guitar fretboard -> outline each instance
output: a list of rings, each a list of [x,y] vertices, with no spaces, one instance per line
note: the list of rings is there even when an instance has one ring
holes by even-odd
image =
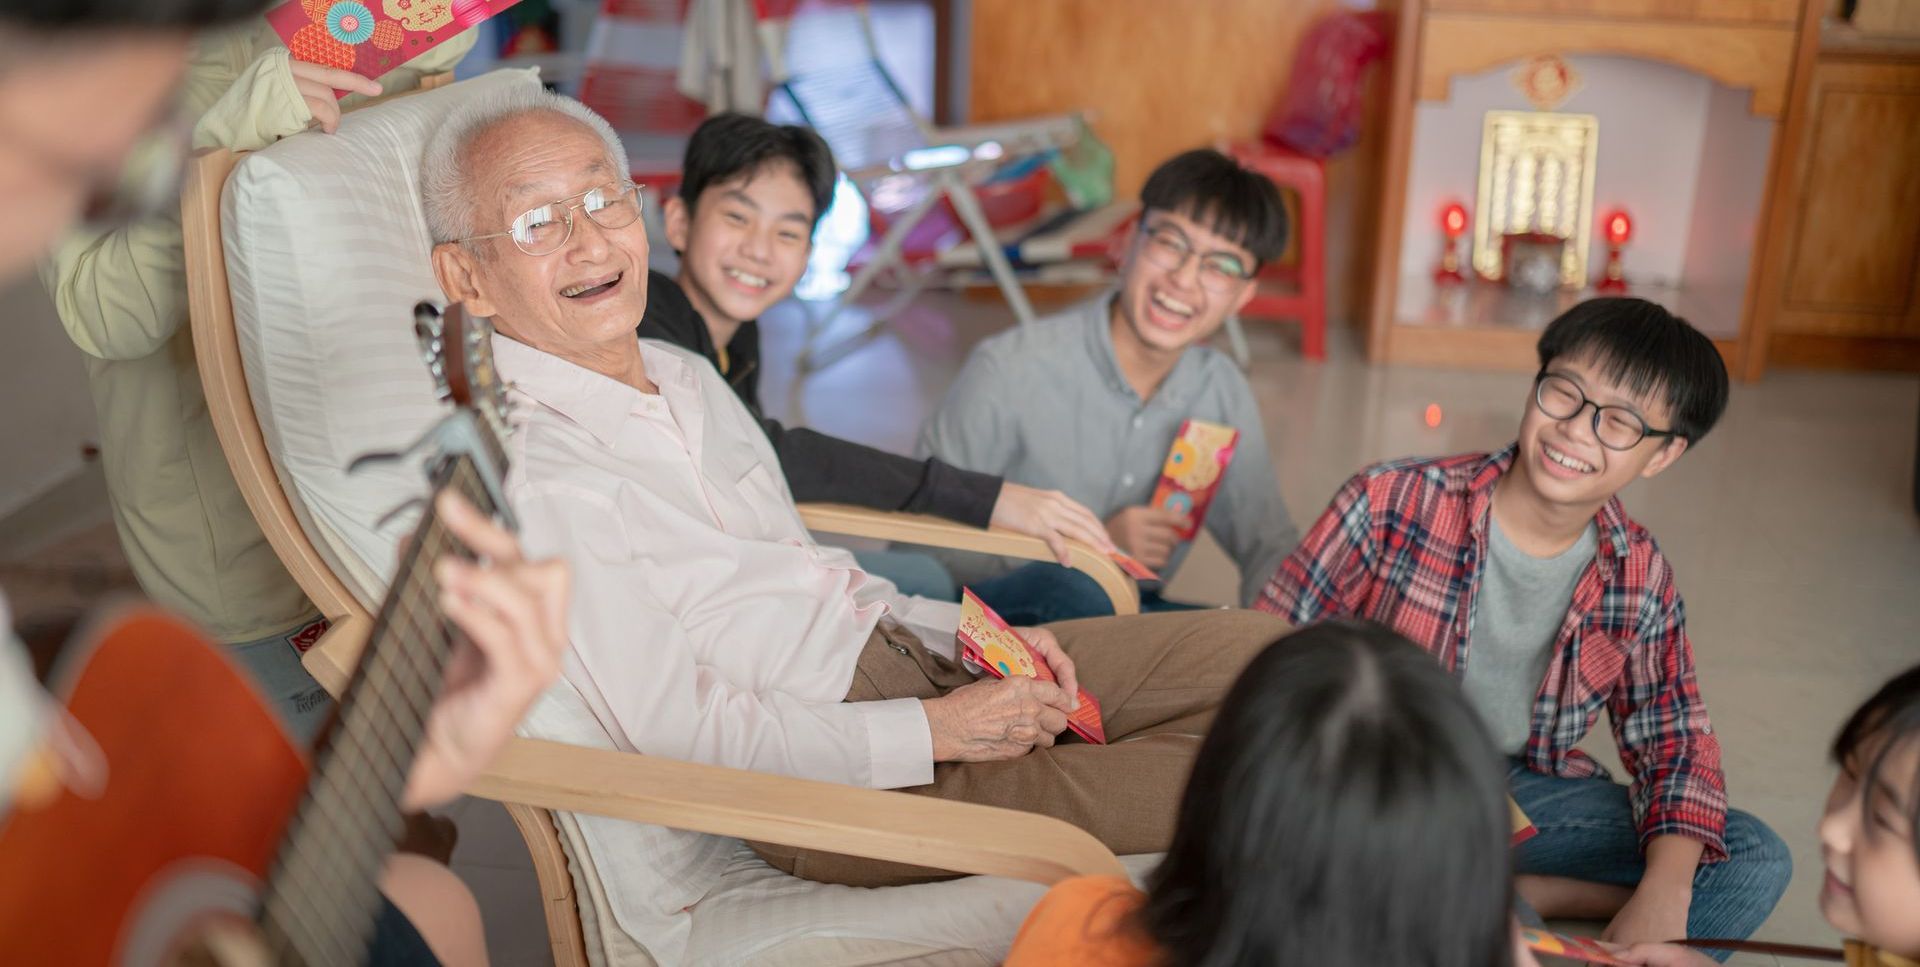
[[[262,899],[260,930],[277,964],[356,967],[363,963],[379,906],[378,873],[404,827],[400,800],[457,635],[441,615],[432,564],[446,554],[470,555],[444,527],[429,503],[415,532],[333,723],[318,752],[308,794],[292,821]],[[494,507],[469,457],[449,458],[434,475],[434,492],[450,487],[486,513]]]

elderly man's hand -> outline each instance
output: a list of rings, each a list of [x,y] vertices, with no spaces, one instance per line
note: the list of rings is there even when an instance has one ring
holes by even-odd
[[[1054,684],[1019,676],[998,680],[984,680],[958,688],[944,696],[922,701],[932,735],[934,761],[978,762],[1016,759],[1036,747],[1052,747],[1055,736],[1066,728],[1070,700],[1067,693]]]
[[[1047,665],[1059,687],[1068,698],[1069,711],[1077,709],[1079,688],[1076,667],[1073,661],[1065,652],[1052,631],[1038,626],[1013,629]]]

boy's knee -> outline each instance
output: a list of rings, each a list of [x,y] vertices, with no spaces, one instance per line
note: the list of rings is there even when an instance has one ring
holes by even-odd
[[[1750,814],[1736,809],[1728,813],[1727,840],[1731,860],[1739,863],[1748,870],[1748,877],[1756,893],[1767,892],[1776,900],[1783,894],[1792,877],[1793,863],[1791,852],[1784,840],[1765,822]]]

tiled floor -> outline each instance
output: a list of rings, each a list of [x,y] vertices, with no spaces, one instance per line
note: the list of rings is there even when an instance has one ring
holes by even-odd
[[[1920,659],[1920,525],[1910,505],[1917,381],[1911,376],[1776,372],[1758,384],[1738,386],[1723,425],[1668,473],[1627,492],[1628,507],[1658,536],[1681,576],[1704,689],[1722,739],[1733,802],[1770,822],[1792,845],[1799,873],[1762,937],[1810,944],[1835,941],[1814,907],[1821,867],[1813,826],[1831,776],[1822,751],[1845,713],[1886,677]],[[1250,333],[1254,358],[1249,371],[1266,418],[1284,494],[1297,519],[1315,515],[1343,478],[1373,459],[1497,447],[1509,441],[1528,390],[1525,376],[1366,366],[1350,333],[1337,332],[1326,364],[1304,363],[1289,330],[1256,324]],[[767,320],[763,394],[772,413],[865,442],[905,451],[972,343],[1007,323],[998,302],[934,294],[907,310],[895,329],[824,372],[798,379],[792,363],[804,338],[799,305],[781,306]],[[463,831],[453,864],[481,899],[495,963],[515,967],[548,963],[544,926],[528,860],[502,808],[468,799],[450,808]],[[1171,585],[1174,596],[1226,604],[1234,584],[1231,567],[1217,549],[1203,548]],[[73,542],[86,561],[98,560],[99,531]],[[23,611],[21,571],[0,572]],[[1605,761],[1613,756],[1604,732],[1588,743]],[[1442,408],[1438,427],[1423,417],[1430,403]]]

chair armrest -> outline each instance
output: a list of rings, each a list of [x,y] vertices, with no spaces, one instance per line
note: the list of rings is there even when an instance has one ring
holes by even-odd
[[[373,623],[372,619],[358,612],[354,612],[336,621],[301,658],[303,666],[328,693],[337,700],[342,694],[368,641]]]
[[[971,874],[995,875],[1048,884],[1076,875],[1126,875],[1115,856],[1090,834],[1061,820],[1035,814],[904,793],[873,790],[532,739],[514,738],[468,792],[482,797],[564,811],[581,812],[684,830],[925,866]]]
[[[467,793],[503,802],[605,816],[684,830],[933,867],[961,873],[993,875],[1049,884],[1074,875],[1126,875],[1109,849],[1083,830],[1051,817],[904,793],[880,791],[533,739],[513,738]],[[371,629],[371,620],[355,615],[335,625],[302,659],[310,672],[336,697],[341,692]]]
[[[878,511],[843,504],[809,503],[797,506],[804,524],[811,532],[874,539],[1039,561],[1056,561],[1051,549],[1039,538],[1000,529],[982,529],[926,515]],[[1093,578],[1112,599],[1117,616],[1139,613],[1139,585],[1105,555],[1078,541],[1069,541],[1071,566]]]

